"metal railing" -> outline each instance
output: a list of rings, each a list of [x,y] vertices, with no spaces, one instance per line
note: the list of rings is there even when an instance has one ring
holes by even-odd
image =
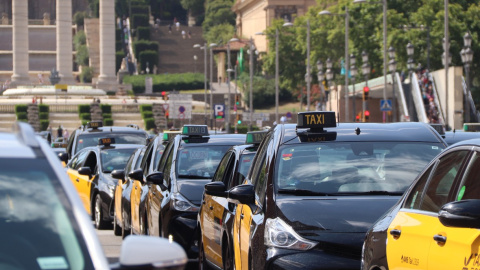
[[[49,113],[78,113],[78,106],[69,104],[49,104]],[[111,107],[112,113],[140,113],[139,104],[112,104]],[[0,104],[0,113],[15,113],[15,104]]]

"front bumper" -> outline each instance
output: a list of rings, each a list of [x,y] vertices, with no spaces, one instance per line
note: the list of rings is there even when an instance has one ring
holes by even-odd
[[[319,249],[315,249],[304,251],[293,250],[274,248],[268,248],[267,251],[266,269],[274,269],[305,270],[314,269],[331,270],[360,269],[361,262],[359,257],[357,260],[349,256],[342,256],[339,254],[327,252]]]
[[[196,212],[181,213],[176,212],[180,214],[172,216],[172,217],[168,225],[168,235],[173,237],[173,241],[181,245],[184,249],[189,259],[194,259],[198,258],[198,248],[197,221],[197,217],[198,213]]]

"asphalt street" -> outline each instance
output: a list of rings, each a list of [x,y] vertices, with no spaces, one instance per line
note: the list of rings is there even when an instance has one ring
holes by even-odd
[[[96,230],[98,236],[102,245],[105,255],[108,259],[109,263],[114,263],[118,262],[121,248],[122,240],[123,239],[119,236],[115,236],[112,230],[110,229],[108,230]]]

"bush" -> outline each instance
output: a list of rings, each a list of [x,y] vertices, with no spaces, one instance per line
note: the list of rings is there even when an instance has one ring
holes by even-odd
[[[158,43],[155,41],[140,40],[133,42],[133,47],[134,53],[137,57],[142,51],[150,50],[158,52]]]
[[[87,120],[83,120],[81,121],[83,126],[86,126],[87,125],[89,121]]]
[[[123,51],[124,46],[124,42],[120,40],[119,42],[118,39],[115,43],[115,48],[116,52],[121,51]]]
[[[155,127],[155,122],[154,118],[146,118],[145,120],[144,118],[145,130],[155,129],[156,125]]]
[[[78,31],[73,38],[74,48],[77,49],[82,45],[86,45],[86,36],[84,31]]]
[[[100,104],[100,108],[101,108],[103,114],[110,113],[112,112],[111,105],[109,104]]]
[[[78,11],[80,12],[76,12],[73,16],[73,22],[79,26],[83,26],[84,24],[84,19],[88,17],[87,12],[85,11]]]
[[[49,111],[49,105],[45,104],[39,104],[38,106],[39,112],[44,112],[48,113]]]
[[[123,41],[123,36],[124,30],[119,28],[116,28],[115,33],[115,40],[118,41]]]
[[[42,120],[48,120],[49,118],[49,113],[47,112],[40,112],[39,115],[39,119]]]
[[[90,105],[82,104],[83,105],[78,105],[78,110],[80,116],[83,113],[90,113]]]
[[[138,27],[137,30],[137,40],[150,40],[150,27]]]
[[[153,118],[153,112],[149,111],[143,111],[145,112],[141,112],[142,119],[151,118]]]
[[[154,65],[158,65],[158,53],[157,51],[147,50],[145,51],[141,51],[139,55],[140,67],[141,70],[146,70],[147,64],[148,61],[148,67],[151,73],[153,71],[153,67]]]
[[[81,112],[80,117],[81,120],[85,120],[90,121],[91,119],[91,114],[89,113],[82,113]]]
[[[135,29],[139,27],[147,27],[149,26],[149,22],[148,13],[144,14],[133,14],[133,11],[132,14],[132,28]]]
[[[152,111],[153,107],[151,104],[141,104],[140,107],[140,112]]]
[[[149,8],[147,4],[145,3],[138,3],[137,5],[133,5],[132,3],[131,10],[131,11],[133,15],[138,14],[149,14]]]
[[[110,113],[103,113],[102,115],[103,119],[110,118],[112,118],[112,114]]]
[[[15,106],[15,113],[21,112],[25,112],[26,114],[28,107],[28,105],[22,104],[18,104],[16,105]]]
[[[248,131],[248,125],[237,125],[237,132],[240,134],[246,134]],[[252,125],[252,131],[257,131],[260,129],[256,126]],[[230,129],[231,131],[235,130],[235,128],[233,125]]]
[[[27,112],[18,112],[16,113],[17,119],[18,120],[28,120],[27,116]]]
[[[93,68],[87,66],[83,66],[82,69],[82,71],[80,75],[80,78],[83,83],[91,83],[93,78]]]
[[[77,54],[76,52],[75,63],[77,63],[79,65],[84,66],[88,66],[89,62],[89,55],[87,45],[83,44],[84,45],[79,45],[77,49],[76,47]]]
[[[153,85],[153,92],[157,92],[177,90],[191,90],[202,89],[204,86],[204,75],[200,73],[179,73],[177,74],[150,74],[147,76],[152,77]],[[126,84],[132,84],[132,90],[136,93],[144,93],[145,89],[145,77],[148,75],[128,75],[124,77],[123,82]]]
[[[49,125],[49,120],[45,120],[41,119],[40,122],[40,129],[43,131],[47,130],[47,129]]]
[[[111,118],[104,118],[103,121],[103,125],[106,126],[113,126],[113,119]]]

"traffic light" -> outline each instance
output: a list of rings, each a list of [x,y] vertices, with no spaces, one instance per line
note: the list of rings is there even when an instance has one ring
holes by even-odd
[[[363,98],[364,100],[368,100],[369,93],[369,89],[370,90],[368,86],[365,86],[363,89]]]
[[[367,109],[365,112],[365,122],[368,122],[370,114],[370,113]]]
[[[355,122],[360,122],[361,116],[361,112],[357,114],[356,117]]]
[[[163,91],[161,92],[163,99],[164,100],[166,100],[164,101],[168,100],[168,96],[166,92],[167,91]]]
[[[235,103],[238,107],[240,104],[240,98],[239,97],[241,96],[237,95],[235,97]]]

